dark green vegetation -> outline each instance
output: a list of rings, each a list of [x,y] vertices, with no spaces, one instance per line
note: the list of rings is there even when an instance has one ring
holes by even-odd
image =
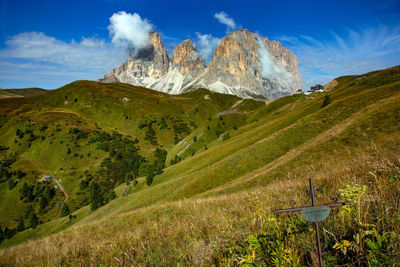
[[[8,212],[2,205],[13,206],[17,216],[1,216],[2,234],[7,236],[1,245],[8,248],[0,251],[0,263],[51,265],[130,265],[134,264],[198,266],[207,265],[275,265],[280,266],[313,265],[316,261],[313,230],[298,217],[273,217],[270,210],[287,206],[291,198],[301,203],[305,200],[301,190],[311,176],[322,189],[321,202],[329,201],[330,194],[339,194],[341,200],[353,201],[354,205],[329,218],[321,227],[325,265],[359,265],[363,266],[398,265],[400,261],[399,203],[400,197],[400,67],[359,75],[336,78],[339,84],[327,94],[297,95],[282,98],[268,104],[247,100],[240,102],[238,98],[199,90],[181,96],[172,96],[123,84],[102,84],[91,82],[76,82],[54,91],[30,99],[18,98],[5,100],[0,107],[0,141],[4,177],[0,186],[2,215]],[[50,172],[60,180],[68,196],[69,216],[61,217],[60,210],[65,197],[59,189],[52,198],[44,197],[47,183],[55,186],[54,181],[43,183],[30,203],[20,198],[24,181],[30,189],[40,177]],[[44,211],[40,213],[40,200],[47,199]],[[39,241],[22,243],[28,239],[42,237]],[[28,256],[23,251],[32,251]]]

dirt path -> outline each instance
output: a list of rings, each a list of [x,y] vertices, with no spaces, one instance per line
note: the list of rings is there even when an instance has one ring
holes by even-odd
[[[382,100],[375,103],[366,107],[362,110],[354,114],[345,120],[322,133],[310,140],[304,143],[289,151],[285,154],[262,167],[236,179],[218,187],[205,192],[199,195],[199,196],[216,192],[232,188],[239,184],[247,182],[255,179],[260,176],[261,176],[286,163],[295,158],[307,150],[311,148],[321,144],[327,141],[343,132],[347,127],[358,120],[362,117],[379,109],[383,105],[392,101],[400,101],[400,94]]]
[[[191,144],[187,144],[187,146],[186,143],[185,139],[184,142],[181,144],[184,145],[186,145],[182,150],[181,150],[176,154],[179,156],[191,146]],[[196,136],[197,140],[203,135],[204,135],[204,132],[201,132],[197,137]]]
[[[217,113],[216,116],[217,117],[224,115],[233,114],[243,114],[243,112],[240,112],[235,109],[231,110],[227,110]]]
[[[216,114],[216,117],[223,116],[221,115],[236,114],[243,114],[243,112],[240,112],[236,109],[234,108],[241,104],[244,100],[243,99],[241,100],[236,101],[234,105],[228,110],[222,111]],[[245,111],[244,113],[246,113]]]
[[[233,109],[242,103],[244,100],[243,99],[241,100],[236,101],[236,103],[230,108]]]
[[[85,118],[79,113],[68,109],[58,108],[54,108],[54,109],[41,112],[42,113],[57,113],[70,114],[77,115],[75,116],[80,117]]]
[[[4,90],[0,90],[0,92],[8,96],[3,97],[6,98],[19,98],[23,97],[23,96],[11,93]]]
[[[60,217],[58,216],[60,215],[63,204],[68,200],[68,195],[61,184],[60,183],[56,178],[53,178],[53,180],[57,185],[60,190],[64,195],[65,197],[64,201],[60,204],[60,209],[56,217]]]
[[[187,144],[182,150],[177,153],[178,156],[180,156],[180,154],[181,154],[188,149],[191,145],[192,144]]]
[[[64,194],[65,198],[63,202],[63,205],[68,199],[68,195],[61,184],[59,182],[57,179],[53,179],[59,188],[62,193]]]

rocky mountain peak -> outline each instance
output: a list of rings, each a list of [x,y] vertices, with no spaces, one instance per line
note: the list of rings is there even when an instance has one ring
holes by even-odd
[[[244,43],[252,43],[248,40],[252,38],[254,39],[256,35],[252,33],[245,29],[242,30],[240,30],[233,32],[227,36],[223,38],[220,44],[217,48],[214,54],[213,61],[216,57],[227,56],[225,57],[230,57],[232,53],[236,52],[239,53],[240,47],[242,47]]]
[[[199,88],[203,88],[222,93],[233,94],[245,98],[268,99],[272,100],[294,92],[301,87],[301,78],[295,55],[290,51],[283,47],[280,42],[270,40],[253,33],[246,29],[242,29],[231,33],[223,38],[208,66],[206,68],[204,60],[200,58],[195,45],[188,39],[176,46],[170,61],[158,33],[154,32],[149,33],[149,45],[129,58],[127,62],[116,68],[105,75],[101,81],[110,82],[118,81],[130,83],[173,94],[178,94]]]
[[[291,52],[283,47],[279,42],[269,40],[247,30],[247,28],[242,30],[236,31],[223,38],[207,68],[207,73],[203,76],[204,83],[208,85],[212,90],[224,93],[234,94],[244,98],[258,98],[265,97],[269,99],[275,99],[295,92],[296,88],[300,88],[301,80],[297,64],[297,60]]]
[[[205,68],[205,61],[199,57],[196,47],[191,40],[185,40],[177,46],[175,48],[172,55],[171,60],[171,68],[178,67],[180,73],[191,73],[192,76],[197,74],[197,73]]]
[[[149,33],[149,44],[144,48],[138,51],[132,51],[130,58],[133,61],[154,61],[159,64],[168,65],[169,61],[169,59],[166,51],[161,41],[161,39],[158,33],[154,31]]]
[[[246,38],[251,37],[255,34],[251,32],[247,29],[239,29],[241,30],[237,30],[232,32],[227,36],[225,37],[234,38]]]
[[[152,46],[153,44],[154,49],[158,51],[165,51],[165,50],[161,41],[161,39],[159,33],[155,31],[153,31],[149,33],[149,42]]]
[[[196,47],[193,45],[190,39],[187,39],[174,48],[173,54],[171,58],[171,62],[175,64],[179,64],[189,58],[191,54],[197,53]]]

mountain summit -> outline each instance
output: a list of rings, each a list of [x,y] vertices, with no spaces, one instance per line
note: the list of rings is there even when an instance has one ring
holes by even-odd
[[[238,30],[223,38],[216,50],[210,63],[206,66],[204,60],[200,58],[195,45],[189,40],[185,40],[174,49],[170,60],[157,32],[150,32],[149,45],[143,49],[130,54],[129,59],[118,67],[105,74],[99,81],[106,82],[122,82],[145,87],[172,94],[179,94],[200,88],[206,88],[216,92],[235,95],[243,98],[266,99],[274,99],[294,93],[301,85],[301,78],[296,57],[291,51],[283,47],[280,42],[269,40],[247,30]]]

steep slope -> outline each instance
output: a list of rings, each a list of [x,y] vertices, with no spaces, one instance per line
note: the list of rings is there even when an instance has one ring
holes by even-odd
[[[359,262],[362,266],[374,263],[396,265],[400,262],[398,225],[400,186],[400,134],[400,85],[399,66],[390,69],[357,76],[337,77],[338,84],[328,95],[332,102],[326,106],[321,105],[328,94],[297,95],[281,98],[267,105],[244,101],[240,104],[243,109],[253,107],[246,117],[235,117],[234,122],[247,121],[207,144],[207,149],[199,150],[192,156],[165,169],[149,187],[142,180],[134,187],[120,185],[118,193],[130,188],[131,192],[114,200],[83,218],[88,211],[88,207],[77,211],[78,221],[63,219],[40,225],[37,229],[24,231],[3,243],[3,247],[14,244],[29,238],[43,236],[75,223],[75,227],[37,241],[26,243],[0,251],[0,263],[51,265],[103,264],[108,265],[151,264],[176,265],[204,265],[273,264],[279,259],[277,255],[286,255],[283,262],[290,265],[297,259],[303,265],[315,264],[314,239],[306,223],[295,217],[284,221],[271,216],[271,209],[283,206],[292,199],[303,204],[302,189],[310,175],[322,188],[321,203],[329,200],[330,195],[342,190],[342,198],[354,195],[359,197],[351,200],[358,203],[329,219],[322,226],[324,260],[339,265],[350,265]],[[169,151],[168,159],[173,159],[185,141],[195,146],[198,142],[193,138],[202,132],[206,135],[239,114],[229,114],[217,117],[215,113],[206,123],[202,130],[193,132]],[[184,95],[197,100],[199,110],[225,102],[223,95],[214,95],[202,90]],[[370,245],[377,240],[377,236],[385,239],[378,246]],[[226,111],[236,105],[237,99],[232,100]],[[348,251],[341,250],[339,244],[348,245]],[[208,97],[212,98],[213,104],[208,106]],[[32,251],[28,256],[22,251]]]
[[[252,101],[248,101],[237,107],[241,114],[236,114],[221,124],[211,123],[207,120],[230,108],[240,98],[214,93],[204,89],[179,96],[172,96],[155,91],[126,84],[107,84],[85,81],[79,81],[34,97],[1,99],[0,104],[0,227],[15,230],[21,217],[25,217],[25,227],[28,223],[27,210],[33,208],[42,222],[51,221],[59,216],[60,204],[64,199],[64,194],[59,190],[54,190],[56,183],[51,182],[44,186],[39,185],[40,178],[50,174],[60,180],[69,197],[67,203],[71,212],[92,202],[90,189],[94,183],[102,183],[103,203],[107,201],[107,191],[111,194],[114,187],[124,182],[128,173],[132,172],[135,177],[145,175],[145,167],[152,166],[164,155],[157,172],[161,172],[167,156],[171,151],[175,154],[182,150],[181,146],[187,136],[198,135],[198,142],[180,153],[177,158],[181,160],[202,149],[234,126],[239,126],[245,123],[245,119],[251,111],[265,104]],[[47,186],[53,196],[43,199],[42,192]],[[211,126],[212,132],[204,134],[207,127]],[[240,122],[234,121],[240,118]]]
[[[167,56],[157,33],[151,32],[150,45],[142,52],[147,55],[144,59],[137,56],[131,56],[126,63],[108,73],[100,80],[104,82],[118,81],[146,87],[163,92],[174,94],[179,94],[200,88],[205,88],[220,93],[236,95],[243,98],[264,99],[274,99],[291,94],[301,87],[301,78],[296,57],[292,52],[286,49],[278,42],[269,40],[247,30],[238,30],[223,38],[216,50],[212,59],[207,67],[199,56],[195,47],[188,39],[175,47],[171,60]],[[161,67],[163,71],[153,71]],[[163,55],[159,58],[155,55]]]

